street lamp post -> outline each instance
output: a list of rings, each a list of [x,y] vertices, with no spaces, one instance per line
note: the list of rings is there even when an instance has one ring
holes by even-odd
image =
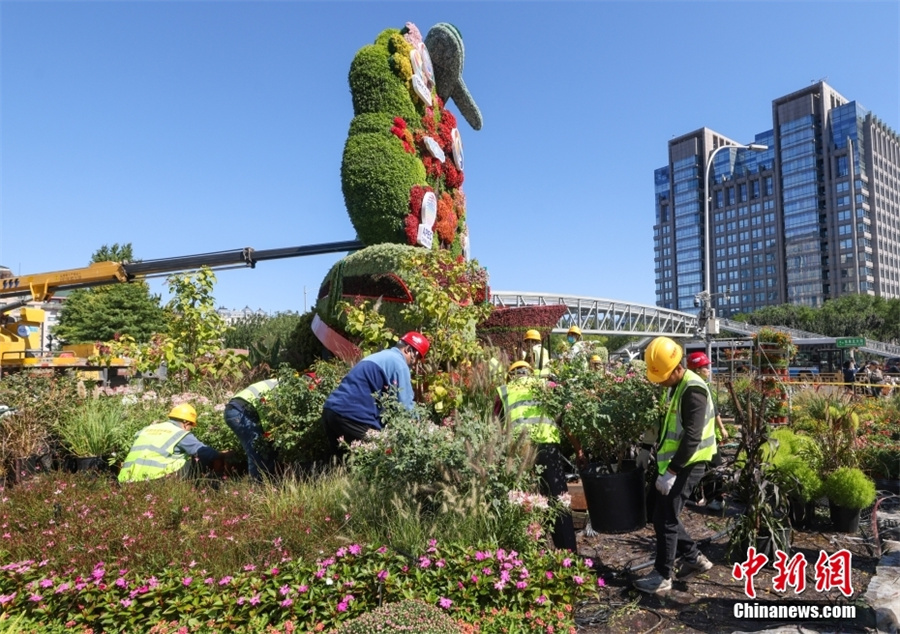
[[[768,150],[768,146],[763,144],[751,143],[746,145],[737,144],[720,146],[711,152],[706,163],[704,175],[705,209],[704,248],[704,291],[699,294],[700,304],[700,316],[704,323],[704,333],[707,357],[712,360],[710,324],[715,318],[715,311],[712,305],[712,283],[711,264],[712,260],[710,248],[711,220],[711,212],[712,202],[710,184],[710,171],[715,155],[719,152],[726,149],[745,149],[758,152]]]

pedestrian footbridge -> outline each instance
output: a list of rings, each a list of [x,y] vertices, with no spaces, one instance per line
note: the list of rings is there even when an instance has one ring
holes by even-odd
[[[662,335],[674,338],[703,338],[703,330],[696,315],[679,311],[626,301],[582,296],[544,293],[509,291],[492,291],[491,301],[495,307],[508,307],[565,305],[566,310],[552,332],[564,333],[573,325],[579,326],[583,334],[639,336],[644,339],[629,344],[629,348],[640,349],[653,337]],[[719,329],[750,337],[762,327],[733,320],[719,319]],[[867,340],[861,351],[880,356],[900,356],[900,346],[875,341]],[[799,344],[827,338],[820,334],[780,327]]]

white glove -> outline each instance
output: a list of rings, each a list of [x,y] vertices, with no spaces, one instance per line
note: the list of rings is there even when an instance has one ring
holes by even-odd
[[[667,470],[664,474],[658,477],[656,481],[656,488],[661,494],[665,496],[669,494],[676,478],[676,474],[672,473]]]

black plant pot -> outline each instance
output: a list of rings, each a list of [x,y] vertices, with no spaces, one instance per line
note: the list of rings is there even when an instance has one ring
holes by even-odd
[[[893,494],[900,494],[900,479],[895,479],[876,477],[874,479],[876,490],[889,492]]]
[[[790,512],[789,517],[792,528],[797,529],[805,529],[810,527],[813,523],[815,516],[815,500],[805,503],[799,499],[791,498],[790,503]]]
[[[598,465],[590,465],[580,473],[592,528],[601,533],[622,533],[635,531],[644,527],[647,522],[645,489],[644,485],[645,473],[643,469],[637,469],[633,462],[624,464],[621,472],[609,474],[601,472]]]
[[[776,530],[775,539],[767,532],[757,536],[754,546],[757,553],[765,554],[768,558],[770,563],[775,561],[776,551],[780,549],[787,555],[790,556],[790,548],[792,541],[792,528],[788,526]],[[732,552],[731,557],[733,563],[739,563],[745,561],[749,544],[748,540],[741,540],[736,550]]]
[[[829,502],[831,521],[835,530],[844,533],[854,533],[858,532],[861,509],[851,509],[837,505],[830,501]]]

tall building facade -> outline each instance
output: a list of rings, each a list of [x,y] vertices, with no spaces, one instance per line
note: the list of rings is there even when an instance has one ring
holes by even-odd
[[[707,263],[711,304],[722,317],[790,302],[815,307],[847,293],[863,293],[889,298],[900,297],[900,136],[856,101],[849,101],[823,81],[772,101],[772,129],[756,135],[749,148],[706,127],[668,141],[668,165],[655,171],[655,208],[654,245],[657,306],[695,313],[707,285]],[[710,233],[706,233],[708,211]]]

